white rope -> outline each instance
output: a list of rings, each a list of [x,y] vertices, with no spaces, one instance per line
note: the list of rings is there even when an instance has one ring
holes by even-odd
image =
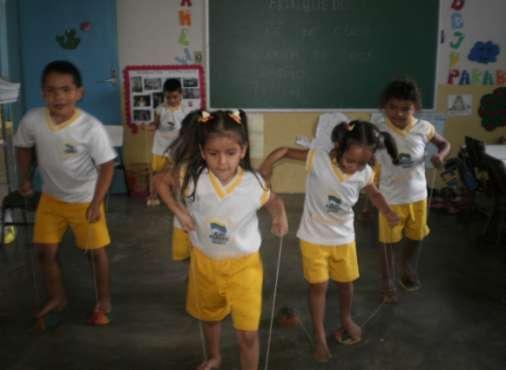
[[[264,369],[266,370],[268,369],[269,361],[270,348],[272,335],[272,331],[275,313],[275,309],[277,293],[277,288],[279,279],[279,275],[281,259],[283,243],[283,235],[279,239],[278,253],[276,269],[275,280],[273,294],[270,323],[269,328],[268,338],[267,345],[265,360],[265,364]]]

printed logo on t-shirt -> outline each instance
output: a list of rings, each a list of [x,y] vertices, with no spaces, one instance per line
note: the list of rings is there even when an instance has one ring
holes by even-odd
[[[60,149],[64,159],[75,155],[78,154],[78,144],[74,142],[68,142],[68,141],[60,144]]]
[[[399,153],[398,157],[399,163],[400,166],[404,168],[408,168],[412,167],[416,164],[413,160],[410,154],[406,153]]]
[[[218,221],[212,221],[209,226],[211,231],[209,237],[212,243],[221,245],[225,244],[229,241],[229,237],[227,228],[224,222]]]
[[[340,212],[344,210],[344,208],[342,204],[342,200],[338,197],[334,195],[328,195],[328,197],[326,207],[328,213],[336,213]]]

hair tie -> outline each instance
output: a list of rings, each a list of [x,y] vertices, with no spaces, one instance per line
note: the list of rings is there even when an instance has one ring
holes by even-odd
[[[198,121],[199,123],[206,124],[212,117],[210,113],[202,109],[200,117]]]
[[[355,125],[354,123],[347,123],[347,129],[348,131],[352,131],[354,129]]]
[[[236,109],[228,113],[229,117],[236,123],[239,124],[243,123],[241,121],[241,118],[239,110]]]

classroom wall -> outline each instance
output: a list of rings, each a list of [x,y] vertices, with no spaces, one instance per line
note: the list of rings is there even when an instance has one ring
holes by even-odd
[[[440,45],[437,62],[438,66],[436,111],[446,114],[448,94],[471,94],[473,103],[471,115],[448,117],[444,134],[453,145],[452,156],[456,153],[466,134],[493,144],[500,136],[506,136],[506,127],[488,132],[480,126],[480,118],[477,113],[480,97],[493,91],[497,86],[480,84],[460,85],[456,79],[454,85],[448,85],[447,80],[450,69],[506,70],[506,59],[502,54],[495,64],[481,65],[467,60],[467,54],[476,41],[487,41],[491,39],[506,48],[506,24],[501,20],[501,15],[506,14],[506,2],[502,0],[467,0],[461,10],[452,9],[453,0],[440,0],[440,24],[447,38]],[[180,30],[178,15],[180,1],[170,1],[152,0],[140,2],[132,0],[119,0],[117,3],[118,11],[119,59],[122,68],[127,65],[140,64],[175,64],[175,57],[181,54],[182,48],[177,41]],[[263,148],[265,154],[282,145],[294,145],[295,139],[298,135],[313,136],[319,112],[288,112],[270,113],[263,113],[264,126],[263,130],[264,136]],[[304,168],[302,164],[287,161],[276,168],[273,180],[273,188],[279,192],[304,192]],[[204,0],[193,0],[191,9],[193,20],[190,32],[191,50],[205,52]],[[149,156],[151,143],[150,138],[142,134],[132,135],[128,133],[125,138],[127,163],[145,162]],[[450,46],[455,32],[460,31],[466,36],[457,50]],[[457,12],[463,21],[463,27],[457,30],[452,27],[452,16]],[[370,113],[362,112],[344,112],[351,118],[368,118]],[[459,62],[450,66],[450,56],[452,52],[459,54]]]

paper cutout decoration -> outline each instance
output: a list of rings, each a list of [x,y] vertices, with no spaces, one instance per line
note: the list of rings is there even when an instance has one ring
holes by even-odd
[[[58,35],[55,37],[56,41],[61,48],[71,50],[76,49],[80,42],[81,41],[79,37],[77,37],[77,31],[74,29],[68,29],[66,30],[65,30],[63,35]]]
[[[182,0],[180,5],[181,7],[186,6],[191,7],[192,5],[192,4],[191,0]]]
[[[81,31],[86,32],[87,32],[91,31],[92,27],[92,26],[91,22],[87,21],[80,23],[80,27]]]
[[[450,67],[453,67],[459,63],[460,59],[460,54],[456,52],[451,52],[450,55]]]
[[[495,63],[499,54],[500,50],[499,46],[491,41],[483,42],[480,41],[475,43],[468,55],[468,59],[475,62],[480,63],[486,64],[491,63]]]
[[[461,10],[464,6],[465,2],[465,0],[453,0],[451,7],[453,9],[457,11]]]
[[[181,10],[180,9],[179,14],[180,26],[191,26],[192,16],[191,18],[191,13],[189,10],[185,9]]]
[[[472,94],[463,94],[461,95],[448,95],[448,100],[447,104],[448,104],[447,114],[450,116],[465,116],[471,114],[472,102]]]
[[[454,37],[455,35],[456,41],[452,41],[450,42],[450,46],[454,49],[458,49],[460,46],[465,37],[465,36],[462,32],[458,31],[457,31],[453,33]]]
[[[182,28],[181,31],[178,41],[179,44],[183,46],[189,46],[189,42],[190,43],[188,39],[187,29]]]
[[[469,85],[470,83],[470,77],[469,73],[465,70],[463,70],[460,77],[459,84],[460,85]]]
[[[455,69],[453,69],[449,71],[448,80],[448,84],[454,84],[454,79],[458,77],[460,74],[459,70]]]
[[[506,87],[501,87],[494,90],[493,93],[484,95],[480,100],[480,107],[478,111],[479,114],[482,119],[481,121],[482,125],[486,130],[491,131],[496,128],[506,126],[506,111],[504,108],[506,105]]]
[[[454,29],[454,30],[463,28],[464,24],[464,21],[462,15],[459,13],[453,13],[451,17],[452,19],[452,29]]]
[[[175,57],[176,62],[180,64],[188,64],[192,63],[193,59],[191,52],[188,48],[185,48],[184,51],[184,56],[180,57],[182,56]]]

